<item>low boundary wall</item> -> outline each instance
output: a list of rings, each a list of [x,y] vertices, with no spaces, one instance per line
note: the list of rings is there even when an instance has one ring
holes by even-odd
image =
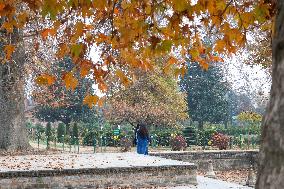
[[[200,170],[207,170],[209,160],[212,160],[214,170],[218,170],[247,169],[252,165],[255,169],[257,169],[258,163],[258,150],[247,150],[243,151],[229,150],[224,150],[222,151],[197,151],[193,152],[191,151],[169,152],[155,152],[149,154],[153,156],[165,157],[163,158],[178,160],[187,162],[194,163],[197,165],[197,169]]]

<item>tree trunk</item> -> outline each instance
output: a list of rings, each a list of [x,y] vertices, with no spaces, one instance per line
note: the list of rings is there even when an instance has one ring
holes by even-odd
[[[24,48],[22,43],[18,43],[17,47],[12,57],[12,61],[4,64],[0,63],[0,121],[0,149],[9,150],[9,151],[26,149],[30,147],[28,142],[27,131],[25,126],[24,107],[24,69],[25,53]],[[18,34],[12,34],[12,43],[16,43],[18,40]]]
[[[273,52],[272,53],[272,85],[269,104],[263,122],[262,139],[262,143],[260,151],[260,163],[258,171],[258,177],[256,185],[256,189],[280,189],[284,188],[284,1],[278,0],[277,5],[277,12],[275,24],[275,34],[272,43]]]

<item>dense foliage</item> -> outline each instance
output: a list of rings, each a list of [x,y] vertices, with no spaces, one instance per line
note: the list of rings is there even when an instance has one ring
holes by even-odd
[[[105,115],[106,119],[113,123],[119,124],[122,123],[129,123],[134,126],[138,123],[143,122],[150,126],[150,125],[159,126],[174,126],[178,124],[178,122],[183,120],[187,118],[185,97],[183,93],[179,92],[177,81],[173,78],[169,76],[165,76],[157,70],[155,73],[145,73],[147,72],[140,73],[139,79],[135,82],[129,87],[123,90],[118,91],[111,96],[108,104],[105,110]]]
[[[224,82],[224,78],[220,68],[217,64],[211,65],[208,71],[203,71],[198,64],[194,63],[189,63],[189,68],[187,72],[181,81],[181,86],[182,90],[186,92],[187,95],[188,113],[191,119],[199,122],[199,128],[202,129],[204,122],[210,122],[214,123],[227,122],[228,116],[227,114],[228,110],[228,103],[226,100],[225,96],[228,91],[228,87]]]

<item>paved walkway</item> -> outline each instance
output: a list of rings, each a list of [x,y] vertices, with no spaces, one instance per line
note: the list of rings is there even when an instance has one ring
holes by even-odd
[[[0,156],[0,172],[18,171],[41,170],[67,169],[79,169],[90,168],[129,167],[142,167],[155,166],[188,165],[193,165],[192,163],[173,160],[152,156],[146,156],[135,153],[107,153],[85,154],[65,154],[43,155],[36,155],[14,156]]]
[[[208,178],[201,176],[197,176],[197,180],[198,184],[197,186],[183,186],[171,187],[167,189],[253,189],[252,187],[237,185],[239,184],[231,183],[219,180]]]
[[[180,165],[192,165],[192,163],[173,160],[158,157],[154,156],[149,156],[139,155],[130,151],[129,153],[107,153],[85,154],[65,154],[43,155],[35,155],[13,156],[0,156],[0,173],[20,171],[45,170],[71,169],[106,168],[116,168],[139,167],[143,166],[144,167]],[[196,186],[185,186],[171,187],[168,189],[252,189],[252,188],[243,186],[236,184],[209,178],[199,176],[197,177],[198,185]]]

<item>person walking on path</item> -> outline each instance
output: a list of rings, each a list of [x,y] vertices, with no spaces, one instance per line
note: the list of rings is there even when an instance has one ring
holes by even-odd
[[[135,132],[137,143],[137,153],[140,154],[148,155],[148,147],[149,139],[149,135],[146,125],[142,124],[138,124],[138,129],[136,133]]]

